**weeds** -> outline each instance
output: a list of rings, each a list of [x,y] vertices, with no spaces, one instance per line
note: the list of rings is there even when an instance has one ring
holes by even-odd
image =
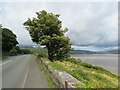
[[[85,84],[85,86],[83,87],[80,88],[117,88],[118,85],[111,81],[115,79],[116,80],[117,80],[117,76],[112,74],[108,71],[100,67],[91,65],[81,61],[81,59],[79,62],[79,59],[71,58],[69,58],[62,62],[59,61],[55,62],[57,61],[53,62],[50,62],[49,65],[50,65],[54,68],[53,69],[64,71],[65,71],[73,76]],[[102,76],[103,75],[104,75],[105,73],[106,77]],[[78,85],[77,85],[78,87],[80,86]],[[108,78],[110,77],[111,79]]]

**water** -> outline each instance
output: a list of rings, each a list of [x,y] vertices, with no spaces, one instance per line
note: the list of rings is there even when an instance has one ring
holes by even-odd
[[[111,72],[114,74],[118,75],[118,74],[119,71],[118,70],[118,65],[119,67],[118,62],[118,54],[74,54],[76,55],[71,55],[71,57],[79,58],[83,61],[88,63],[102,67]]]

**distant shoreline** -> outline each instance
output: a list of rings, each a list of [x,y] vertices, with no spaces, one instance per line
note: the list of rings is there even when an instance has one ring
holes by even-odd
[[[118,66],[118,60],[119,54],[71,54],[71,57],[76,58],[78,58],[83,61],[89,63],[93,65],[96,65],[104,68],[108,70],[114,74],[118,75],[118,69],[119,71]]]

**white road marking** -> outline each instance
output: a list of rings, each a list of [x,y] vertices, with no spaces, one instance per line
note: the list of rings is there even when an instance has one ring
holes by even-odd
[[[25,74],[24,81],[23,79],[22,87],[20,88],[24,88],[26,80],[27,80],[28,73],[30,68],[30,63],[27,70],[27,72]]]
[[[10,61],[7,61],[1,64],[0,65],[5,65],[7,63],[12,61],[13,60],[8,60]]]

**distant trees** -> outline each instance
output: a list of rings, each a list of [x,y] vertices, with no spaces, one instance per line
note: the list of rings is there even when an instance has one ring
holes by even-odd
[[[31,51],[28,49],[24,49],[18,48],[20,47],[15,45],[19,44],[16,38],[18,37],[10,30],[6,28],[2,28],[2,25],[0,25],[0,29],[2,32],[2,48],[3,54],[6,52],[8,52],[9,55],[13,55],[24,54],[31,54]]]
[[[68,31],[68,29],[67,28],[63,29],[62,28],[62,22],[58,19],[60,15],[51,13],[48,13],[44,10],[40,12],[36,12],[37,16],[36,18],[30,19],[30,18],[23,24],[29,32],[30,36],[32,37],[32,41],[42,45],[46,45],[46,46],[48,50],[48,54],[49,58],[51,61],[54,60],[61,60],[68,57],[69,55],[70,50],[71,52],[71,43],[69,38],[65,36],[64,37],[64,33]]]
[[[10,30],[6,28],[1,28],[2,32],[2,51],[9,51],[18,44],[18,41],[15,39],[17,38],[15,34]]]
[[[19,46],[16,46],[11,49],[13,50],[10,50],[10,55],[15,56],[13,55],[24,54],[31,54],[31,51],[28,49],[20,49]]]

